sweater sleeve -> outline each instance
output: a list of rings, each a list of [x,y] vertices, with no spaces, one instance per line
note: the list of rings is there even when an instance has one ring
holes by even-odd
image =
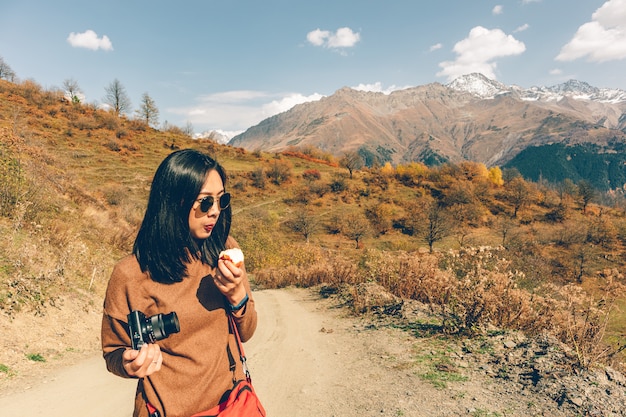
[[[126,279],[125,275],[122,270],[119,263],[113,270],[108,286],[104,303],[101,331],[101,339],[103,354],[108,371],[116,375],[126,378],[130,378],[123,366],[122,353],[131,346],[131,342],[130,337],[125,319],[125,312],[128,308],[128,303],[124,283]]]
[[[257,323],[257,313],[255,307],[254,299],[250,297],[243,310],[242,308],[243,313],[240,314],[236,313],[233,314],[238,331],[242,342],[248,341],[253,335],[256,329]]]
[[[253,335],[257,326],[257,313],[255,307],[255,302],[252,293],[247,273],[245,270],[245,260],[244,263],[244,285],[249,298],[249,300],[241,311],[233,314],[242,343],[248,341]],[[237,241],[230,235],[226,243],[226,248],[239,248]]]
[[[102,336],[103,356],[106,362],[107,370],[115,375],[126,378],[131,378],[126,372],[125,368],[123,366],[123,361],[122,356],[128,345],[120,345],[120,339],[115,335],[120,331],[115,329],[123,326],[120,322],[104,314],[103,316],[102,329]]]

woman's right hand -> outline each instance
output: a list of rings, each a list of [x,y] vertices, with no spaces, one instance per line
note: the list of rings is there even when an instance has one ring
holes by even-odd
[[[139,350],[127,349],[122,354],[123,366],[129,376],[138,378],[142,378],[150,375],[160,370],[161,369],[163,357],[158,344],[154,344],[144,343]]]

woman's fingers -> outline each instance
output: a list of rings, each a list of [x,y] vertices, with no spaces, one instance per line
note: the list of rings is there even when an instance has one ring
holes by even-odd
[[[153,373],[161,369],[163,357],[158,344],[149,344],[145,343],[139,351],[128,349],[123,353],[124,366],[129,376],[132,376],[140,378],[151,375]]]
[[[218,268],[214,277],[214,281],[222,293],[226,294],[237,288],[243,282],[243,270],[237,267],[230,261],[218,260]]]

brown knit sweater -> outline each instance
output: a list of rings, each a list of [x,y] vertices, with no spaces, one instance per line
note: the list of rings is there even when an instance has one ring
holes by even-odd
[[[229,368],[227,349],[228,342],[237,364],[236,375],[238,380],[244,378],[238,350],[233,335],[229,333],[226,300],[213,283],[213,268],[199,262],[194,262],[188,266],[188,277],[177,283],[165,284],[154,282],[141,270],[135,257],[131,255],[120,261],[113,270],[106,293],[102,325],[102,338],[103,354],[109,371],[119,376],[128,378],[122,363],[122,352],[131,345],[127,327],[127,314],[132,310],[139,310],[148,317],[160,313],[165,314],[176,311],[180,324],[180,331],[158,342],[162,351],[163,361],[161,370],[139,381],[136,395],[134,416],[148,416],[144,396],[160,411],[162,417],[186,417],[217,405],[225,391],[233,387],[233,375]],[[235,318],[242,342],[248,340],[256,330],[257,318],[254,301],[251,297],[245,308],[237,313]],[[245,282],[247,293],[251,295],[250,287],[246,275]]]

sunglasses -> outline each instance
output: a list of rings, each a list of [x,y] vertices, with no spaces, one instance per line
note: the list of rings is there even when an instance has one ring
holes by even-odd
[[[211,196],[205,196],[205,197],[198,199],[200,211],[203,213],[207,213],[211,209],[215,203],[217,197]],[[230,193],[225,193],[217,198],[218,207],[221,211],[226,208],[230,205],[231,196]]]

